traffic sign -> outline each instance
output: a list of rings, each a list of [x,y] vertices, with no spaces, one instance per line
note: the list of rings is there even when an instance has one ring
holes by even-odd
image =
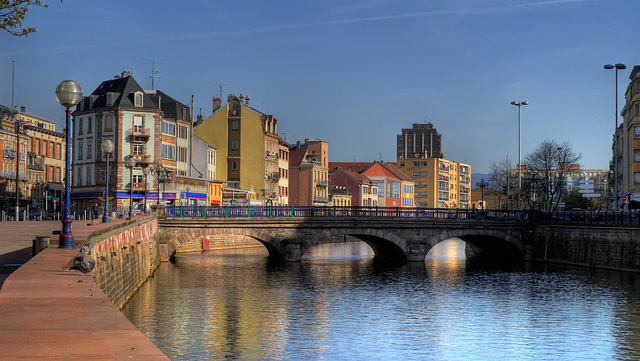
[[[628,198],[627,195],[623,195],[625,194],[621,195],[620,200],[623,202],[627,202]]]

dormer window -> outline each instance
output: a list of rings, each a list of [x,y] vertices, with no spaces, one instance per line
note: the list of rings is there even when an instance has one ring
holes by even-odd
[[[143,95],[141,92],[138,92],[134,93],[134,106],[138,107],[142,107],[143,105]]]
[[[113,94],[111,93],[107,93],[106,96],[106,106],[112,106],[113,104]]]

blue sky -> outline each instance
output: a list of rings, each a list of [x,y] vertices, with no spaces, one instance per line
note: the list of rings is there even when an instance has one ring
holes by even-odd
[[[76,80],[87,96],[102,82],[128,69],[144,89],[151,89],[151,61],[156,63],[155,87],[189,105],[194,95],[196,113],[212,114],[211,97],[232,93],[249,95],[253,107],[278,119],[280,135],[290,143],[307,138],[320,138],[329,142],[330,161],[396,161],[396,134],[416,123],[431,122],[443,136],[443,152],[447,159],[470,164],[474,173],[487,173],[492,162],[518,158],[518,131],[517,110],[510,101],[530,101],[522,110],[522,158],[546,139],[569,141],[582,156],[581,166],[592,169],[608,168],[615,117],[615,71],[602,69],[604,64],[623,62],[629,67],[619,73],[619,106],[623,104],[630,69],[640,63],[637,24],[640,2],[636,0],[418,0],[212,1],[92,1],[66,0],[49,2],[49,9],[31,9],[22,25],[37,26],[37,32],[23,39],[0,33],[0,104],[10,106],[12,64],[15,60],[14,106],[27,106],[27,111],[57,121],[61,132],[64,112],[53,96],[56,85],[64,79]]]

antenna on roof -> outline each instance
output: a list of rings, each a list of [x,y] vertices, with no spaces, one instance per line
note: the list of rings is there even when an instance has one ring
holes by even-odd
[[[156,63],[153,59],[151,63],[142,63],[145,64],[151,64],[152,66],[151,75],[150,77],[152,81],[151,86],[151,90],[153,90],[155,89],[154,85],[155,75],[159,73],[159,72],[155,70],[155,64],[168,64],[166,63]]]
[[[223,99],[223,86],[230,85],[232,84],[226,84],[228,83],[223,84],[215,83],[213,84],[219,87],[219,93],[220,99]]]

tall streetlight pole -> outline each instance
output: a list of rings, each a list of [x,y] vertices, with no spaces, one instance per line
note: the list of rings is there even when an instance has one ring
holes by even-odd
[[[484,190],[488,185],[483,178],[482,178],[480,182],[476,182],[476,187],[481,189],[482,199],[482,207],[483,211],[485,209],[484,198]]]
[[[71,122],[72,118],[70,108],[80,102],[82,98],[82,90],[79,84],[70,80],[65,80],[58,85],[55,91],[55,95],[57,100],[62,106],[66,107],[66,126],[65,135],[66,145],[65,168],[65,194],[64,217],[62,221],[62,230],[59,242],[59,248],[75,248],[74,241],[74,237],[71,230],[72,221],[70,215],[70,205],[71,163]]]
[[[618,127],[618,70],[622,70],[626,69],[626,64],[618,63],[614,65],[608,64],[604,65],[604,69],[610,70],[611,69],[615,69],[615,107],[614,116],[615,120],[614,139],[613,153],[614,161],[614,194],[613,198],[614,204],[614,210],[617,211],[619,210],[618,197],[618,183],[617,179],[618,171],[617,162],[618,164],[617,155],[617,144],[619,143],[616,135]],[[624,142],[624,139],[621,140]]]
[[[520,110],[521,106],[525,106],[530,103],[527,101],[518,102],[516,101],[512,101],[511,104],[518,107],[518,209],[522,209],[521,200],[521,142],[521,121]]]
[[[126,164],[130,171],[130,189],[129,193],[130,197],[129,202],[129,219],[133,219],[134,217],[134,213],[132,201],[133,183],[133,168],[135,167],[136,163],[133,157],[128,157],[125,161]]]
[[[109,159],[110,155],[114,148],[114,144],[111,140],[107,139],[102,142],[101,148],[106,157],[106,170],[105,174],[106,184],[105,195],[104,214],[102,219],[102,223],[110,223],[109,208],[109,180],[110,176],[109,167]]]
[[[145,167],[144,169],[143,167],[144,181],[144,208],[143,210],[145,215],[148,215],[149,212],[147,210],[147,182],[148,174],[149,174],[151,170],[149,167]]]

